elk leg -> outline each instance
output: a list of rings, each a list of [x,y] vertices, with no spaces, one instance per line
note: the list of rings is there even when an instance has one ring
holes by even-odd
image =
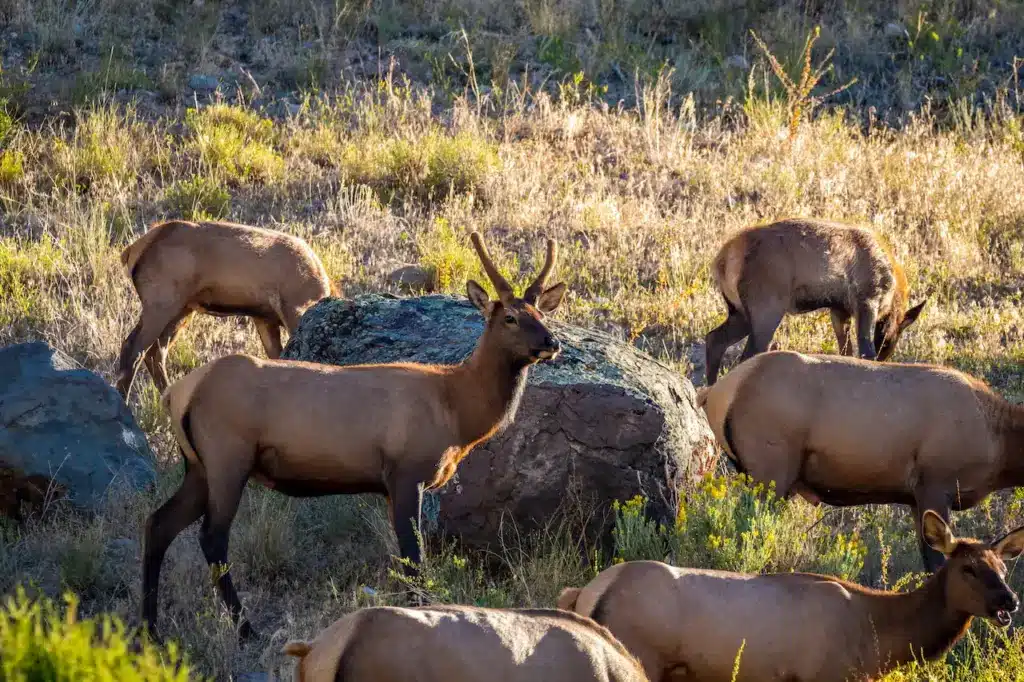
[[[153,639],[158,640],[157,628],[159,582],[162,563],[167,549],[176,537],[203,514],[207,500],[207,487],[201,466],[191,465],[185,459],[185,472],[184,479],[178,491],[149,517],[146,524],[144,540],[142,588],[142,616],[144,624]]]
[[[857,336],[858,348],[860,356],[865,359],[874,360],[877,356],[877,351],[874,346],[873,337],[877,315],[877,311],[876,306],[866,303],[859,306],[857,312]]]
[[[247,639],[258,635],[247,620],[241,618],[242,605],[233,584],[228,564],[229,535],[253,462],[254,448],[242,441],[232,445],[220,440],[217,444],[215,456],[208,456],[207,461],[221,462],[223,468],[211,469],[207,466],[207,482],[209,490],[206,514],[199,538],[200,545],[211,571],[216,570],[216,585],[222,599],[229,611],[233,622],[239,627],[240,639]],[[202,432],[193,421],[193,433],[201,438]],[[203,447],[204,443],[200,442],[197,451],[206,452],[214,449]]]
[[[117,384],[117,389],[123,399],[127,400],[134,380],[141,357],[160,337],[169,324],[181,313],[180,309],[166,307],[143,308],[142,316],[136,326],[123,343],[119,359],[119,366]]]
[[[254,323],[263,345],[268,358],[271,359],[276,359],[280,357],[282,351],[281,332],[280,326],[276,321],[272,322],[262,318],[253,318]]]
[[[123,400],[127,401],[134,375],[136,370],[135,363],[130,360],[129,352],[134,349],[136,341],[142,326],[142,321],[141,317],[124,341],[121,349],[118,364],[118,374],[116,380],[116,388]],[[128,376],[130,366],[131,376]]]
[[[853,356],[853,349],[850,337],[850,328],[851,316],[844,311],[836,309],[830,310],[831,321],[838,345],[839,353],[845,356]]]
[[[280,319],[280,323],[287,331],[289,335],[294,334],[302,316],[299,310],[295,307],[282,304],[281,308],[277,311]]]
[[[931,547],[924,540],[922,529],[922,517],[925,511],[930,509],[936,512],[948,525],[950,514],[950,506],[946,495],[938,492],[923,490],[915,491],[915,503],[914,507],[915,521],[923,564],[926,571],[934,574],[945,562],[944,555]]]
[[[417,480],[398,479],[393,486],[389,486],[388,496],[391,501],[393,527],[397,537],[401,559],[408,559],[412,565],[403,565],[404,572],[409,578],[418,575],[418,567],[421,562],[421,550],[419,541],[421,508],[423,487],[422,482]]]
[[[708,333],[705,338],[706,352],[706,361],[705,365],[706,385],[711,386],[717,381],[723,356],[728,348],[748,334],[750,330],[744,315],[727,300],[728,317],[722,324]]]
[[[780,324],[784,315],[784,311],[775,306],[764,306],[756,309],[757,312],[747,315],[750,322],[750,332],[745,349],[740,359],[741,362],[755,355],[767,351]]]
[[[756,483],[764,483],[766,487],[770,482],[774,482],[776,496],[783,499],[789,499],[793,494],[802,492],[805,487],[797,484],[804,463],[799,444],[792,444],[783,439],[768,441],[749,434],[740,422],[743,418],[743,412],[735,408],[731,414],[733,455],[743,463],[743,471]]]
[[[169,348],[178,334],[192,316],[193,311],[189,310],[183,313],[174,320],[165,328],[157,342],[153,344],[145,354],[145,363],[156,388],[162,394],[170,383],[166,368],[166,364]]]

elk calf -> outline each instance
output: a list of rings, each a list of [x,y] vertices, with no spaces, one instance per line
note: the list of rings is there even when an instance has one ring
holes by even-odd
[[[299,658],[297,682],[484,682],[644,682],[648,681],[638,661],[604,628],[589,619],[554,609],[490,609],[465,606],[435,606],[415,608],[376,607],[360,609],[336,621],[311,642],[289,641],[282,652]]]
[[[930,509],[924,516],[924,537],[933,548],[950,558],[920,589],[905,593],[879,591],[832,577],[805,573],[754,575],[721,571],[678,568],[654,561],[628,562],[609,567],[583,588],[566,588],[557,604],[600,622],[641,661],[650,680],[700,680],[704,682],[750,682],[772,680],[791,682],[840,682],[877,679],[898,665],[914,660],[939,658],[963,635],[974,617],[990,618],[1005,628],[1018,607],[1018,599],[1007,584],[1005,560],[1016,558],[1024,549],[1024,526],[991,543],[954,538],[946,523]],[[731,675],[739,654],[738,678]]]
[[[143,581],[143,619],[155,634],[160,566],[168,546],[184,528],[205,515],[199,541],[210,565],[227,563],[229,531],[247,480],[252,477],[267,487],[291,496],[367,493],[385,494],[402,557],[420,563],[418,532],[422,491],[444,485],[474,446],[491,438],[514,419],[531,365],[556,358],[561,345],[543,323],[543,316],[557,309],[567,288],[563,282],[545,289],[545,282],[556,261],[556,244],[548,239],[546,263],[520,299],[490,259],[478,234],[471,240],[500,298],[493,302],[475,281],[467,282],[468,297],[486,318],[485,329],[471,355],[459,365],[443,366],[408,363],[338,366],[295,361],[264,360],[241,354],[221,357],[191,372],[168,389],[162,398],[187,466],[181,488],[149,518],[145,535]],[[221,595],[236,622],[242,609],[228,572],[217,578]],[[247,636],[252,629],[243,621],[240,634]]]
[[[157,224],[122,251],[121,257],[143,306],[140,319],[123,343],[119,360],[117,390],[127,400],[140,358],[145,353],[145,364],[157,388],[162,392],[169,384],[166,368],[167,352],[175,337],[195,312],[219,316],[239,315],[252,317],[268,357],[278,358],[282,350],[280,327],[292,334],[305,308],[327,296],[338,293],[329,282],[324,266],[304,240],[276,231],[223,222],[191,222],[175,220]]]
[[[1024,408],[1005,401],[982,382],[956,369],[922,364],[880,363],[831,355],[810,355],[787,351],[771,351],[742,362],[714,386],[701,388],[697,395],[718,442],[738,469],[760,482],[774,482],[779,496],[801,495],[813,503],[823,502],[838,506],[891,503],[911,505],[919,515],[927,508],[935,509],[946,520],[951,509],[962,510],[978,504],[996,489],[1024,485]],[[932,571],[942,559],[921,543],[925,566]]]
[[[884,361],[890,357],[902,332],[918,318],[926,300],[907,310],[907,281],[902,269],[869,229],[820,220],[788,219],[766,225],[747,228],[732,236],[720,249],[711,266],[714,283],[724,297],[728,312],[726,321],[706,335],[706,382],[710,387],[717,379],[725,351],[733,344],[748,337],[741,361],[767,350],[785,314],[800,314],[828,308],[841,354],[854,355],[849,332],[851,319],[856,316],[856,338],[860,357]]]

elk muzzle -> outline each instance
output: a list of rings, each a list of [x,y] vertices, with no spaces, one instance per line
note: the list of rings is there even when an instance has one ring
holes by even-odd
[[[551,360],[555,358],[560,352],[561,348],[560,341],[550,333],[544,336],[543,346],[533,351],[533,355],[534,359],[542,361]]]

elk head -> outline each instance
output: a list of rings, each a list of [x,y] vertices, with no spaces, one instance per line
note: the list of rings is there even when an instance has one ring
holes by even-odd
[[[1024,550],[1024,525],[991,542],[984,542],[972,539],[956,538],[941,517],[932,510],[927,510],[922,517],[922,536],[929,545],[946,556],[948,560],[939,572],[945,574],[945,595],[948,608],[974,616],[994,619],[1000,625],[1006,628],[1011,622],[1011,614],[1018,609],[1019,599],[1005,581],[1007,569],[1004,561],[1017,558]]]
[[[925,300],[904,312],[894,311],[887,315],[880,316],[876,323],[873,340],[876,351],[876,360],[884,362],[890,358],[894,352],[897,342],[904,331],[917,320],[928,299]]]
[[[564,281],[545,289],[545,281],[552,271],[557,259],[557,249],[554,241],[548,238],[546,259],[543,267],[521,297],[516,297],[512,288],[493,263],[478,233],[472,232],[471,240],[487,274],[498,294],[498,301],[491,301],[482,286],[472,279],[467,282],[467,295],[471,302],[479,309],[486,319],[488,332],[496,336],[499,345],[516,359],[527,364],[554,359],[560,351],[560,343],[543,323],[544,316],[556,310],[561,303],[566,289]]]

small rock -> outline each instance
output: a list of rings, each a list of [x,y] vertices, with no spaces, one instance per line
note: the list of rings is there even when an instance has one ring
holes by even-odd
[[[189,79],[188,83],[189,87],[196,91],[205,92],[212,92],[217,90],[219,86],[218,80],[214,77],[201,74],[193,74]]]
[[[909,37],[909,34],[904,26],[898,22],[890,22],[885,25],[883,32],[886,38],[891,39]]]
[[[406,292],[434,292],[434,278],[431,272],[425,268],[415,265],[404,265],[391,272],[387,277],[388,284],[395,286]]]
[[[749,62],[745,56],[737,54],[736,55],[732,55],[726,58],[724,65],[728,68],[732,68],[744,70],[748,70],[750,67]]]

